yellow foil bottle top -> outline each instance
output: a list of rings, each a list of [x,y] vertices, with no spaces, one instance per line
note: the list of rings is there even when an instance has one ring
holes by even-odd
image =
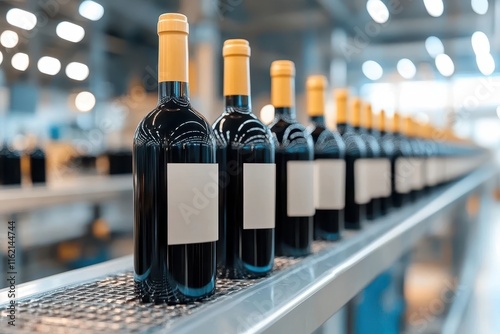
[[[408,137],[413,137],[414,132],[413,129],[412,119],[411,116],[404,116],[403,118],[402,133]]]
[[[288,60],[278,60],[273,62],[272,63],[270,68],[271,82],[271,103],[276,108],[285,107],[289,107],[291,108],[295,106],[295,66],[293,62]]]
[[[307,109],[308,115],[312,117],[324,115],[325,101],[325,89],[327,86],[327,80],[325,76],[321,75],[312,75],[307,78],[306,83],[306,89]]]
[[[174,81],[179,82],[188,82],[188,42],[187,38],[189,33],[189,25],[186,16],[178,13],[168,13],[160,15],[157,28],[159,37],[158,80],[160,82]]]
[[[347,102],[349,93],[347,89],[335,89],[334,91],[334,95],[336,110],[336,123],[339,124],[343,124],[347,123]]]
[[[250,96],[250,79],[249,58],[251,54],[251,50],[248,41],[243,39],[232,39],[224,41],[222,52],[224,59],[224,89],[223,96],[232,96],[237,95]]]
[[[361,126],[361,111],[362,103],[361,99],[357,97],[353,97],[351,101],[351,105],[350,118],[350,122],[353,127],[357,127]]]
[[[392,131],[395,133],[402,133],[401,130],[401,117],[399,113],[395,112],[393,116],[392,125]]]
[[[380,113],[378,115],[378,127],[379,131],[384,132],[390,132],[388,124],[388,119],[387,121],[386,113],[384,109],[381,109]]]
[[[372,107],[370,103],[365,102],[362,106],[361,120],[361,124],[364,128],[368,129],[372,129],[374,127],[373,120],[373,114]]]

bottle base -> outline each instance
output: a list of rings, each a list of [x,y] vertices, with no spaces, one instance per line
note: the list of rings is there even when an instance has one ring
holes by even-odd
[[[200,288],[192,288],[181,285],[177,285],[176,291],[171,286],[165,279],[160,282],[149,282],[146,280],[140,280],[136,278],[134,281],[135,285],[135,294],[143,303],[166,304],[170,305],[181,304],[187,304],[204,299],[212,295],[215,291],[215,278],[211,280],[208,284]]]

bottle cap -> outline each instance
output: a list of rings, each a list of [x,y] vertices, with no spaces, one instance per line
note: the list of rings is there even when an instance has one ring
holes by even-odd
[[[184,33],[189,34],[189,25],[186,16],[182,14],[176,13],[164,13],[159,18],[158,25],[157,30],[158,28],[158,34],[165,32],[180,32]]]
[[[327,80],[325,76],[321,75],[312,75],[307,78],[306,83],[307,112],[309,116],[324,116],[325,100],[325,89],[327,85]]]
[[[270,72],[271,77],[282,76],[289,76],[294,77],[295,75],[295,66],[293,62],[288,60],[276,60],[278,61],[273,61],[271,65]]]
[[[224,42],[223,47],[223,55],[224,57],[229,56],[245,56],[249,57],[251,54],[251,50],[248,41],[243,39],[229,39]]]
[[[357,127],[361,126],[361,109],[362,103],[361,99],[357,97],[353,97],[351,101],[351,122],[352,126]]]
[[[361,120],[362,126],[368,129],[370,129],[374,127],[373,120],[373,113],[371,104],[367,102],[364,102],[362,108],[362,115]]]

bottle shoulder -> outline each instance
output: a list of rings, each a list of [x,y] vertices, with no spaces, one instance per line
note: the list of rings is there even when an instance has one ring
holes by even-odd
[[[134,141],[137,144],[155,144],[180,145],[187,142],[214,145],[214,135],[212,130],[205,117],[198,112],[190,105],[189,101],[182,99],[170,99],[160,104],[141,120],[135,132]]]
[[[307,128],[308,133],[310,134],[314,143],[315,154],[330,154],[335,155],[335,158],[342,158],[345,153],[345,145],[343,140],[339,133],[330,130],[322,126],[319,126],[315,124],[310,124]]]
[[[216,139],[219,146],[228,144],[245,146],[246,145],[262,144],[267,145],[273,145],[273,139],[270,129],[264,124],[252,113],[229,112],[226,110],[214,123],[212,127]]]
[[[305,126],[296,121],[289,121],[281,119],[276,120],[278,121],[273,122],[270,128],[276,145],[277,149],[306,148],[312,151],[313,149],[313,140],[310,134],[307,130]]]

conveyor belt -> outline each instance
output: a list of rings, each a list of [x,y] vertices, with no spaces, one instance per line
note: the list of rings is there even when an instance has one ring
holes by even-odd
[[[302,259],[276,258],[274,271],[269,277],[256,280],[218,280],[216,294],[205,301],[176,306],[143,304],[136,299],[133,292],[132,257],[113,261],[35,281],[18,287],[16,330],[21,333],[167,332],[184,333],[205,333],[268,332],[276,333],[311,332],[317,328],[374,278],[406,252],[431,228],[447,222],[433,219],[458,205],[463,205],[465,197],[472,192],[484,191],[496,172],[493,166],[485,166],[460,180],[444,187],[416,203],[396,211],[378,221],[368,224],[360,231],[347,231],[340,242],[314,242],[314,254]],[[11,333],[7,324],[7,292],[4,288],[0,293],[1,316],[0,321],[0,333]]]

